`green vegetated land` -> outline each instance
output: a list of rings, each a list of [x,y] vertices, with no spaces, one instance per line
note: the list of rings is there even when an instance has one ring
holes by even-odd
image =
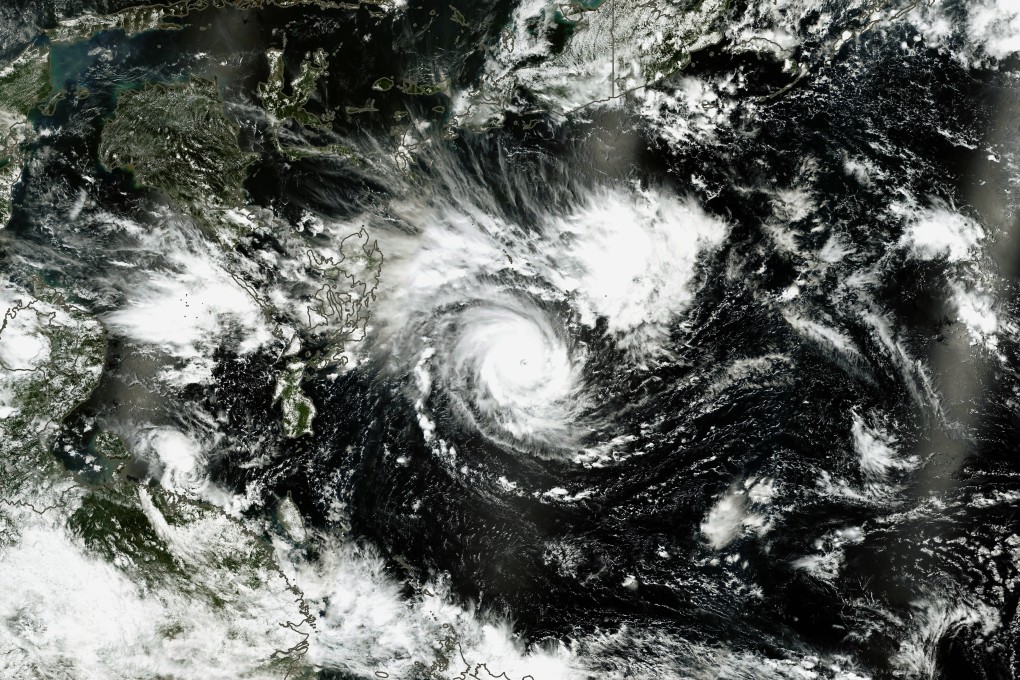
[[[38,47],[30,47],[8,66],[0,70],[0,228],[11,218],[13,188],[20,178],[26,158],[26,146],[35,136],[29,120],[30,112],[49,98],[52,92],[50,83],[48,50]]]
[[[159,190],[187,206],[213,209],[244,204],[243,183],[254,156],[238,147],[238,127],[223,114],[223,107],[215,83],[200,79],[192,79],[184,83],[147,85],[144,89],[121,92],[113,118],[103,128],[98,155],[105,166],[128,169],[138,185]]]

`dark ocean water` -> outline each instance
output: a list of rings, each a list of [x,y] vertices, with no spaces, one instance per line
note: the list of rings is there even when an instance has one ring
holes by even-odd
[[[427,120],[436,130],[451,122],[452,93],[477,85],[485,63],[477,46],[494,43],[514,8],[502,4],[462,9],[468,30],[448,21],[449,6],[414,5],[398,16],[361,10],[212,8],[191,13],[175,31],[102,32],[85,41],[52,47],[51,82],[69,95],[33,120],[41,135],[20,188],[6,249],[42,263],[37,271],[99,316],[118,308],[128,294],[108,272],[130,249],[115,236],[52,217],[83,193],[110,214],[144,214],[159,196],[133,186],[129,176],[97,164],[98,135],[125,90],[201,77],[215,80],[245,149],[257,154],[245,187],[251,202],[296,225],[308,214],[366,224],[383,245],[429,233],[393,205],[474,207],[506,223],[506,265],[478,265],[469,249],[449,260],[467,272],[420,300],[409,293],[401,321],[374,318],[350,368],[322,365],[303,384],[317,411],[314,434],[288,440],[281,430],[274,377],[282,362],[277,348],[242,355],[226,344],[216,353],[211,382],[123,397],[150,368],[131,340],[112,335],[101,385],[69,418],[54,451],[85,481],[100,484],[110,470],[87,472],[79,454],[95,436],[86,423],[187,424],[193,410],[212,413],[224,434],[209,454],[210,474],[225,487],[259,496],[252,517],[270,516],[278,499],[291,496],[309,525],[378,547],[411,596],[437,573],[446,575],[456,597],[512,619],[524,641],[578,640],[593,677],[605,677],[639,657],[669,657],[676,676],[697,657],[697,645],[778,659],[792,651],[847,661],[872,677],[916,677],[897,660],[909,642],[927,649],[935,678],[1011,678],[1017,675],[1017,434],[1020,430],[1017,372],[1015,207],[1000,188],[1015,186],[1015,167],[988,161],[989,147],[1015,153],[1017,86],[1012,64],[974,69],[944,50],[929,49],[904,22],[868,32],[811,65],[810,74],[779,97],[763,98],[791,81],[776,59],[759,53],[734,54],[727,42],[695,55],[683,76],[708,80],[739,71],[736,105],[712,142],[677,143],[627,105],[567,117],[527,112],[534,95],[522,88],[503,126],[438,133],[413,162],[414,178],[334,156],[288,157],[275,146],[254,92],[268,74],[264,50],[282,48],[288,77],[296,77],[304,55],[325,47],[329,65],[306,109],[335,115],[330,132],[286,122],[282,129],[314,146],[342,140],[364,155],[392,144],[393,128]],[[727,227],[724,242],[698,259],[686,311],[666,323],[655,357],[634,357],[604,317],[586,323],[577,292],[564,293],[551,274],[515,269],[514,256],[571,264],[559,251],[570,240],[551,226],[620,186],[690,199]],[[529,319],[534,312],[545,342],[563,346],[576,370],[569,412],[578,423],[570,451],[510,434],[477,399],[484,387],[456,369],[462,339],[482,313]],[[986,226],[988,247],[969,265],[911,256],[892,205],[911,201],[950,207]],[[974,340],[953,297],[962,280],[996,292],[999,331],[993,348]],[[448,92],[422,96],[372,86],[393,73],[449,81]],[[254,234],[237,247],[250,260],[283,247],[273,234]],[[861,463],[863,446],[896,450],[878,475]],[[641,634],[617,647],[586,642],[622,625]],[[801,210],[777,199],[799,189],[812,197]],[[825,259],[833,233],[846,256]],[[131,476],[145,480],[149,463],[136,461]],[[809,556],[836,560],[831,575]],[[852,349],[822,334],[818,327],[833,329]],[[431,372],[430,390],[419,387],[422,366]],[[305,357],[323,349],[308,335]],[[611,454],[579,459],[574,454],[597,449]],[[349,113],[370,100],[377,113]],[[441,456],[437,440],[457,453]]]

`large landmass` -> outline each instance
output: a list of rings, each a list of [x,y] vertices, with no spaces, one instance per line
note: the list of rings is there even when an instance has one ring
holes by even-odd
[[[130,171],[138,185],[153,188],[166,193],[171,201],[187,209],[198,218],[211,221],[229,209],[243,205],[245,200],[243,184],[255,156],[238,148],[238,127],[225,116],[215,83],[199,79],[193,79],[181,84],[150,84],[139,90],[121,92],[115,115],[103,128],[99,150],[100,159],[108,167],[117,167]]]

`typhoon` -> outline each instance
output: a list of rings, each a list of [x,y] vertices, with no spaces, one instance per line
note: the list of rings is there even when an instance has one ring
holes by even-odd
[[[0,264],[0,678],[225,678],[603,680],[1020,678],[1020,211],[1020,12],[1010,0],[610,1],[459,3],[292,0],[142,3],[44,0],[0,11]]]

